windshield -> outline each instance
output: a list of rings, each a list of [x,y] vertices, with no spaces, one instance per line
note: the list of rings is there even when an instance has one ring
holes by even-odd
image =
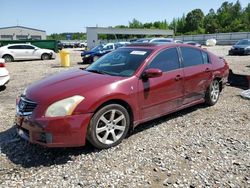
[[[96,52],[101,51],[103,49],[103,45],[99,45],[91,49],[91,51]]]
[[[89,66],[86,70],[92,72],[103,74],[113,75],[114,76],[118,76],[129,77],[133,75],[138,68],[149,55],[152,51],[153,50],[145,49],[135,49],[125,48],[121,48],[105,55]]]
[[[240,40],[240,41],[235,44],[237,45],[250,45],[250,41],[248,40]]]

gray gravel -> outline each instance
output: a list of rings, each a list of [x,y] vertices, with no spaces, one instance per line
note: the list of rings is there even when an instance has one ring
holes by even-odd
[[[130,187],[250,187],[250,101],[242,99],[238,94],[243,90],[227,86],[221,95],[218,103],[211,108],[201,104],[141,125],[137,127],[133,134],[116,147],[106,150],[99,151],[88,144],[84,147],[67,149],[47,149],[27,142],[20,139],[12,128],[15,111],[15,98],[31,83],[44,77],[68,69],[59,67],[59,59],[44,61],[31,61],[17,62],[6,64],[11,74],[11,80],[6,89],[0,92],[0,187]],[[250,56],[236,56],[230,57],[226,56],[229,47],[210,47],[209,49],[217,54],[225,57],[236,72],[241,73],[250,73]],[[72,68],[81,67],[80,51],[71,50],[71,56]]]

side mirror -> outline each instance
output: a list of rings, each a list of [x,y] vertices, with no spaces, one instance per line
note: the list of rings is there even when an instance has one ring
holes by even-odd
[[[154,78],[162,76],[162,70],[154,68],[150,68],[146,70],[145,70],[142,75],[142,79]]]

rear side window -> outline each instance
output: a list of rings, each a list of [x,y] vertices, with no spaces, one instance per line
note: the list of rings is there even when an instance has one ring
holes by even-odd
[[[210,62],[209,56],[206,52],[202,51],[202,55],[204,64],[209,64]]]
[[[182,57],[183,55],[183,62],[184,60],[183,64],[185,68],[186,67],[198,65],[203,64],[204,59],[203,58],[202,52],[198,49],[185,47],[181,47]]]
[[[22,46],[23,45],[12,45],[14,46],[9,46],[8,49],[23,49]]]
[[[148,68],[157,68],[165,72],[173,70],[180,68],[179,58],[178,53],[176,49],[177,48],[170,48],[172,49],[167,49],[159,53],[152,61],[149,65]]]

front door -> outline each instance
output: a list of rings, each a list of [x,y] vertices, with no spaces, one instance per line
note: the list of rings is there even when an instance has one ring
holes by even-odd
[[[180,63],[178,54],[176,48],[169,48],[171,49],[166,49],[158,53],[156,56],[147,67],[146,69],[153,68],[157,68],[163,71],[163,76],[155,78],[150,78],[146,80],[139,79],[138,84],[138,90],[139,88],[138,96],[138,100],[140,108],[141,114],[141,119],[144,121],[155,118],[168,113],[174,110],[182,105],[184,92],[183,87],[183,69],[180,68]]]

